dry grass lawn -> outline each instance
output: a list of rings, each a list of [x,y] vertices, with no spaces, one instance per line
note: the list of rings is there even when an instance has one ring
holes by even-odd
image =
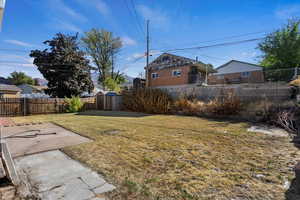
[[[118,190],[110,194],[111,199],[145,199],[166,200],[211,199],[285,199],[285,193],[284,182],[293,178],[293,167],[296,159],[300,154],[289,142],[288,138],[273,137],[257,133],[249,133],[245,131],[249,124],[236,122],[207,120],[202,118],[165,115],[145,115],[136,113],[95,111],[78,114],[43,115],[12,118],[18,123],[53,121],[82,135],[92,138],[95,142],[69,147],[62,149],[70,156],[84,163],[105,176],[107,180],[118,186]]]

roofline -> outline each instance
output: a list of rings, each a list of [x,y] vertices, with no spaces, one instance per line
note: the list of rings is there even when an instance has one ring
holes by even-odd
[[[231,60],[226,63],[216,68],[216,70],[220,70],[218,69],[222,68],[232,62],[237,62],[250,65],[263,68],[262,66],[250,63],[242,61],[235,60]]]
[[[160,56],[165,55],[169,55],[177,57],[182,57],[183,58],[192,60],[193,62],[197,62],[193,64],[204,64],[204,65],[206,64],[200,61],[198,61],[194,59],[183,56],[181,56],[165,52],[161,54],[151,62],[150,61],[149,65],[144,67],[144,69],[147,69],[151,63],[160,57]],[[186,66],[186,64],[183,65],[179,66],[176,67]]]

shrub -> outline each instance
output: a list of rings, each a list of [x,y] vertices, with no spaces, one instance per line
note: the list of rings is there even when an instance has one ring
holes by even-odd
[[[255,102],[247,104],[244,109],[243,112],[243,117],[248,119],[251,120],[265,122],[273,124],[277,119],[277,115],[280,111],[288,109],[293,107],[297,105],[292,101],[288,101],[282,102],[281,103],[272,101],[266,99],[264,100]]]
[[[289,85],[294,86],[300,87],[300,79],[296,79],[290,82],[289,81]]]
[[[66,110],[66,111],[71,113],[78,112],[81,110],[84,104],[81,100],[79,96],[73,96],[70,98],[65,98]]]
[[[175,101],[174,105],[173,110],[178,113],[188,115],[232,115],[236,114],[240,112],[242,107],[241,104],[240,100],[233,93],[229,93],[223,96],[223,97],[212,100],[207,103],[197,100],[194,98],[189,98],[185,97]]]
[[[125,91],[122,93],[123,97],[123,105],[125,109],[132,111],[138,112],[142,112],[154,114],[164,114],[169,113],[172,102],[170,95],[166,92],[162,90],[158,89],[146,88],[144,89],[140,89],[129,91]]]
[[[230,92],[232,93],[227,93],[224,97],[218,98],[209,102],[207,105],[207,112],[212,113],[219,115],[233,115],[238,114],[241,110],[242,108],[241,103],[238,97],[235,96],[234,93]]]

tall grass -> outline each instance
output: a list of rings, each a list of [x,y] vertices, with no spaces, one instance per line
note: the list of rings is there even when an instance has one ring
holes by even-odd
[[[159,89],[145,88],[147,89],[140,89],[129,91],[125,91],[122,93],[123,97],[123,105],[126,110],[128,110],[138,112],[143,112],[153,114],[164,114],[169,113],[172,102],[172,100],[169,94]]]
[[[195,98],[185,97],[179,99],[179,100],[175,101],[173,107],[173,111],[176,113],[188,115],[212,115],[210,116],[217,115],[233,115],[237,114],[241,111],[242,107],[240,100],[232,93],[227,93],[221,97],[207,102],[200,101]]]

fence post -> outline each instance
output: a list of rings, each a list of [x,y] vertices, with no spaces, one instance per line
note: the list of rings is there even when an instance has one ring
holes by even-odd
[[[27,109],[26,111],[27,108],[27,105],[26,98],[23,98],[23,115],[26,116]]]
[[[104,93],[103,98],[103,110],[106,110],[106,95]]]

